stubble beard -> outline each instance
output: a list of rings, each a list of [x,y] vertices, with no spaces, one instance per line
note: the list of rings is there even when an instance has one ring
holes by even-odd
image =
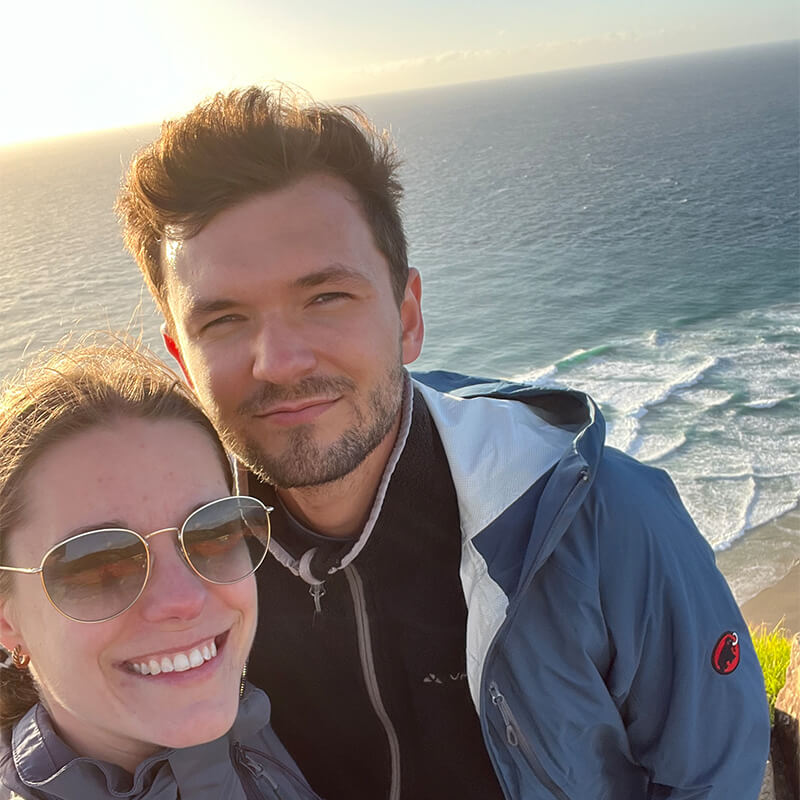
[[[357,388],[353,381],[344,377],[307,377],[291,388],[273,384],[263,384],[257,394],[243,403],[237,411],[237,426],[221,426],[216,422],[223,443],[258,479],[281,489],[313,487],[341,479],[353,472],[386,437],[396,422],[402,405],[405,374],[402,364],[398,362],[386,372],[382,381],[368,393],[365,404],[352,404],[354,422],[334,442],[322,446],[315,440],[315,423],[299,425],[288,431],[281,451],[271,451],[247,431],[255,412],[272,404],[330,394],[340,394],[358,399]]]

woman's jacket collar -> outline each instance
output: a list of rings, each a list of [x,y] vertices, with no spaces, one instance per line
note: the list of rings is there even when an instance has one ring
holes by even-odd
[[[106,800],[110,797],[128,800],[172,800],[177,797],[205,797],[220,796],[209,792],[225,786],[240,787],[229,752],[231,742],[249,738],[267,724],[269,719],[269,701],[263,693],[249,688],[242,699],[234,726],[227,735],[208,743],[181,749],[165,749],[144,760],[137,768],[133,776],[119,766],[95,759],[77,756],[61,739],[53,728],[50,716],[41,704],[34,706],[14,728],[11,739],[12,759],[23,791],[27,788],[40,791],[60,800]]]

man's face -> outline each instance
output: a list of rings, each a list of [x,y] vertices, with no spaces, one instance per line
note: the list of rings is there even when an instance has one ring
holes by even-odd
[[[175,347],[194,388],[229,447],[258,476],[282,488],[319,485],[348,475],[379,445],[394,436],[402,399],[403,365],[417,358],[422,345],[419,276],[412,270],[400,309],[393,296],[388,263],[376,246],[353,189],[341,179],[314,174],[276,192],[259,195],[219,214],[196,236],[184,242],[168,242],[163,251],[169,305],[175,323]]]

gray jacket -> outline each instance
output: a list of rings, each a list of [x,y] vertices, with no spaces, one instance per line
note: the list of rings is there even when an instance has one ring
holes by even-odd
[[[208,743],[188,748],[162,750],[142,762],[132,776],[121,767],[90,758],[78,757],[56,734],[46,710],[38,703],[18,722],[0,744],[0,800],[106,800],[110,797],[129,800],[318,800],[269,725],[270,705],[266,695],[254,687],[247,685],[235,723],[227,735]]]

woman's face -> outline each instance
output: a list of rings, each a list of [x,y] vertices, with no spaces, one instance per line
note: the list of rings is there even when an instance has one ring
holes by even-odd
[[[149,539],[152,561],[150,577],[142,595],[130,609],[112,620],[94,624],[75,622],[61,615],[48,601],[38,575],[15,575],[11,597],[0,611],[0,630],[5,644],[23,644],[42,699],[63,738],[81,755],[96,757],[133,769],[137,763],[160,747],[182,747],[209,741],[226,733],[236,716],[241,672],[253,639],[258,614],[254,575],[232,585],[214,585],[199,578],[181,560],[173,531]],[[124,419],[74,435],[52,446],[35,462],[23,484],[23,519],[8,538],[5,563],[17,566],[38,566],[46,550],[76,532],[105,527],[123,527],[145,534],[171,526],[179,527],[198,506],[229,494],[222,466],[209,434],[185,421]],[[134,666],[199,651],[213,652],[212,641],[218,653],[197,668],[154,675],[136,673]]]

